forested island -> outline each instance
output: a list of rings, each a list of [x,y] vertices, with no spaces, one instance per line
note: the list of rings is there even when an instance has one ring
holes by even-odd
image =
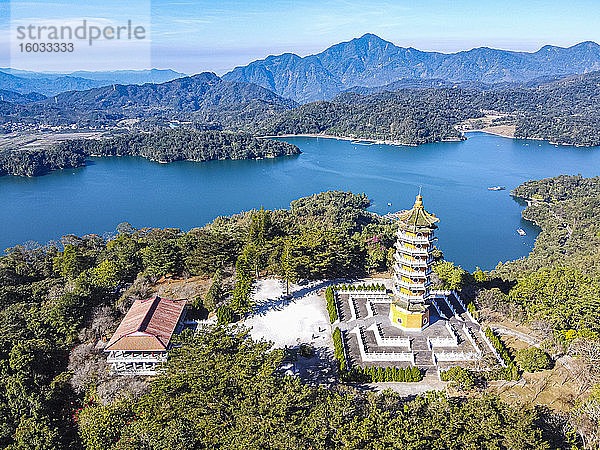
[[[129,133],[108,138],[94,139],[75,139],[59,142],[46,149],[20,150],[9,150],[0,152],[0,175],[39,176],[54,170],[84,166],[86,157],[129,156],[137,156],[163,163],[185,160],[202,162],[212,160],[270,158],[300,154],[300,151],[296,146],[283,142],[266,139],[258,139],[247,134],[215,131],[198,131],[188,128],[162,130],[149,133]]]
[[[600,401],[600,395],[582,396],[568,416],[541,406],[511,406],[486,392],[476,374],[457,370],[452,376],[467,395],[430,394],[410,401],[391,393],[377,395],[354,389],[351,384],[339,383],[323,388],[275,372],[283,357],[283,352],[251,340],[242,329],[224,327],[226,323],[245,317],[252,309],[251,287],[257,276],[277,276],[284,280],[312,280],[365,275],[390,269],[393,259],[396,225],[365,210],[371,204],[366,196],[340,192],[325,192],[292,202],[289,209],[271,211],[257,210],[218,219],[206,226],[186,232],[176,229],[135,229],[124,224],[111,236],[68,236],[45,246],[16,246],[0,258],[0,443],[10,448],[37,447],[110,448],[223,447],[234,441],[243,446],[276,446],[298,448],[378,448],[383,443],[412,448],[583,448],[582,441],[597,442],[599,419],[593,412]],[[527,183],[516,190],[516,195],[543,200],[528,207],[523,215],[536,221],[543,229],[530,257],[503,264],[490,273],[479,270],[471,274],[445,260],[435,267],[439,287],[458,289],[482,321],[492,314],[526,322],[544,336],[543,350],[555,358],[570,354],[578,365],[584,392],[600,380],[593,350],[600,345],[599,256],[600,179],[564,177]],[[181,347],[171,354],[165,373],[151,380],[108,377],[104,356],[94,343],[110,335],[133,300],[149,297],[163,276],[212,278],[210,289],[192,302],[198,314],[216,310],[219,324],[208,333],[182,336]],[[516,358],[524,371],[531,366]]]

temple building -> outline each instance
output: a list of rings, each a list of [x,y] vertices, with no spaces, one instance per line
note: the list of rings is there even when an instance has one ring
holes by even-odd
[[[186,300],[168,300],[158,296],[145,300],[136,300],[103,350],[108,354],[107,361],[110,365],[111,373],[119,375],[155,375],[159,364],[165,362],[172,345],[172,337],[183,330]]]
[[[397,235],[393,281],[393,293],[396,300],[390,305],[389,317],[392,324],[405,330],[421,330],[429,325],[429,306],[425,303],[429,295],[430,275],[432,270],[434,233],[439,219],[424,209],[421,195],[419,194],[412,209],[404,211],[398,214],[399,224]]]

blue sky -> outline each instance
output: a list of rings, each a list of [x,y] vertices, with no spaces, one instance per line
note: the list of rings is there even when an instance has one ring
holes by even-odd
[[[383,0],[261,1],[245,0],[198,1],[186,0],[121,0],[114,9],[124,17],[135,16],[136,2],[140,9],[151,7],[151,66],[193,73],[209,70],[221,74],[234,67],[268,55],[292,52],[302,55],[318,52],[331,45],[370,32],[401,46],[411,46],[424,50],[451,52],[483,46],[516,50],[534,51],[545,44],[567,46],[586,40],[600,41],[600,4],[596,1],[585,0],[559,1],[516,0],[495,1]],[[76,1],[52,0],[16,1],[12,5],[26,5],[42,17],[47,16],[82,17],[93,12],[83,11],[84,5],[111,5],[112,0]],[[10,1],[0,0],[0,68],[9,64]],[[113,61],[81,58],[81,69],[99,70],[112,67]]]

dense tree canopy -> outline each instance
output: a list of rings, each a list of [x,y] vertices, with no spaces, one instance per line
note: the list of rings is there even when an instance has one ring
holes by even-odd
[[[184,338],[182,347],[175,351],[167,366],[165,373],[152,382],[149,392],[136,401],[127,400],[106,406],[90,402],[78,415],[79,431],[87,448],[150,449],[218,448],[277,449],[393,448],[412,449],[530,449],[550,448],[538,425],[539,418],[533,409],[509,407],[492,397],[471,400],[450,399],[441,394],[434,394],[407,401],[389,392],[380,395],[360,393],[351,389],[332,390],[303,384],[296,378],[278,375],[276,370],[282,359],[281,350],[269,351],[268,344],[254,342],[242,332],[217,328],[212,331]]]
[[[77,393],[68,367],[69,355],[90,344],[85,340],[105,337],[119,323],[113,318],[119,316],[132,298],[143,298],[148,295],[147,282],[168,274],[175,276],[201,275],[213,278],[213,284],[204,306],[220,310],[224,323],[233,320],[233,313],[244,314],[251,306],[249,291],[256,273],[288,274],[295,269],[307,278],[334,277],[347,270],[347,274],[363,274],[370,270],[366,237],[390,233],[390,225],[363,210],[370,203],[366,197],[342,192],[327,192],[294,202],[289,210],[253,211],[235,216],[218,218],[208,226],[185,233],[176,229],[135,229],[120,225],[119,233],[107,240],[96,235],[82,237],[66,236],[60,242],[43,246],[17,246],[0,258],[0,445],[28,446],[34,441],[45,442],[40,448],[61,448],[58,443],[76,443],[71,415],[82,399],[79,391],[93,388],[77,380]],[[235,275],[237,289],[231,297],[221,284],[223,273]],[[129,412],[115,403],[104,417],[128,417]],[[100,439],[112,440],[112,430],[94,431]],[[286,244],[288,248],[287,269],[281,261]],[[91,364],[89,359],[81,364]]]
[[[59,142],[47,149],[0,151],[0,176],[9,174],[27,176],[35,176],[59,169],[84,166],[86,158],[92,156],[100,157],[111,156],[140,156],[154,161],[169,162],[185,160],[200,161],[231,159],[248,159],[285,156],[300,154],[300,150],[295,146],[284,142],[265,139],[257,139],[247,134],[215,131],[198,131],[188,128],[163,130],[150,133],[129,133],[103,139],[76,139]]]

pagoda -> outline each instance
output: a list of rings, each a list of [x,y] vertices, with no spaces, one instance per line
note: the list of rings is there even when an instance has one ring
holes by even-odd
[[[398,214],[399,224],[397,235],[393,281],[393,291],[395,299],[391,304],[389,315],[392,325],[407,330],[420,331],[429,325],[429,308],[426,301],[429,295],[430,277],[432,269],[434,232],[437,228],[436,224],[439,220],[434,214],[427,212],[424,208],[421,194],[419,194],[412,209],[404,211]]]

